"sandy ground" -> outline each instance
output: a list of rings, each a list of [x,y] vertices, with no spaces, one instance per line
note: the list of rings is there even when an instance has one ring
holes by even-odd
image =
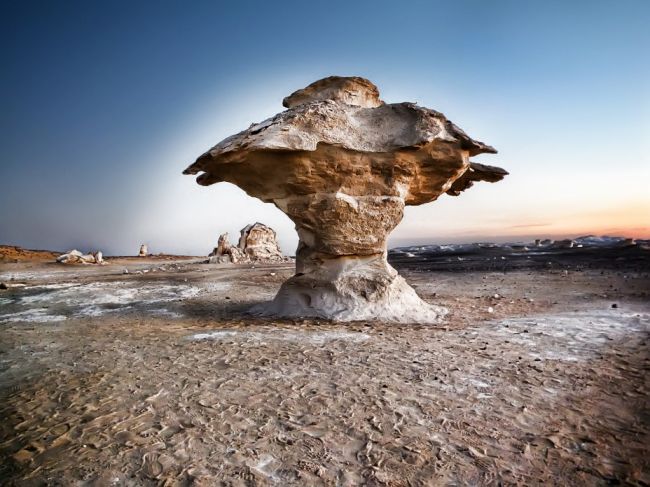
[[[250,304],[270,299],[292,271],[291,265],[226,267],[179,260],[116,259],[106,266],[68,267],[41,262],[0,264],[0,280],[25,283],[25,287],[0,291],[0,480],[5,485],[562,485],[650,484],[648,338],[650,314],[648,273],[613,269],[564,270],[560,268],[498,272],[401,272],[425,299],[450,309],[446,323],[438,326],[395,326],[365,323],[343,325],[311,320],[279,321],[252,319],[244,314]]]

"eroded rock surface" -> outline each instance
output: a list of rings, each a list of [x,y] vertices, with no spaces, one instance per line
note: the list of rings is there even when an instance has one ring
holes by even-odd
[[[282,262],[286,260],[281,251],[277,241],[277,237],[275,231],[271,228],[259,222],[245,226],[241,231],[238,246],[249,261],[254,262],[260,261],[267,262]]]
[[[275,230],[261,223],[255,223],[248,225],[241,230],[239,241],[237,246],[232,246],[229,240],[228,232],[220,236],[217,245],[209,255],[209,263],[228,263],[283,262],[289,260],[282,253],[277,242]]]
[[[140,257],[144,257],[148,256],[148,246],[145,244],[140,245],[139,254]]]
[[[85,254],[75,249],[68,252],[59,256],[56,260],[58,263],[69,264],[104,264],[103,255],[101,251],[93,252]]]
[[[259,312],[279,316],[315,316],[340,320],[378,319],[401,322],[437,322],[446,310],[424,303],[386,261],[386,243],[388,235],[402,219],[405,205],[418,205],[433,201],[443,194],[457,195],[478,181],[497,182],[508,173],[502,169],[470,162],[469,157],[484,153],[497,153],[494,148],[471,138],[439,112],[410,103],[386,104],[380,100],[377,86],[362,78],[329,77],[318,81],[284,99],[287,110],[217,144],[185,170],[185,174],[199,174],[197,182],[203,186],[225,181],[238,185],[250,195],[274,204],[294,221],[300,240],[296,255],[296,275],[284,283],[274,301]]]

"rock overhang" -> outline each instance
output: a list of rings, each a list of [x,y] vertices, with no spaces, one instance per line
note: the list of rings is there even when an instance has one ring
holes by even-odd
[[[478,181],[496,182],[508,174],[504,169],[471,162],[469,158],[484,153],[497,153],[493,147],[473,139],[439,112],[410,103],[384,104],[375,85],[362,78],[329,77],[318,81],[284,99],[284,104],[288,109],[220,142],[201,156],[185,170],[185,174],[198,174],[197,182],[205,186],[224,181],[235,184],[251,196],[274,204],[294,221],[299,238],[296,254],[296,275],[284,283],[272,304],[261,311],[265,314],[280,316],[316,316],[342,320],[378,318],[389,321],[414,322],[436,322],[446,311],[422,301],[386,261],[386,243],[389,234],[402,219],[405,205],[418,205],[433,201],[443,194],[457,195]]]
[[[183,172],[187,174],[199,174],[197,182],[207,186],[224,180],[242,186],[233,174],[244,169],[247,174],[277,172],[290,188],[300,186],[303,191],[322,191],[322,188],[309,188],[306,181],[296,173],[317,174],[319,170],[327,173],[336,168],[336,155],[358,161],[365,158],[369,170],[379,173],[401,175],[401,179],[410,177],[410,181],[395,181],[397,186],[409,188],[406,204],[420,204],[431,201],[442,193],[455,194],[459,193],[433,181],[418,181],[436,173],[448,180],[460,178],[470,167],[469,157],[484,153],[497,153],[493,147],[473,139],[439,112],[410,103],[384,104],[378,97],[378,91],[372,83],[361,78],[330,77],[299,90],[284,100],[289,109],[224,140],[202,155]],[[484,176],[489,180],[498,179],[508,173],[498,168],[488,174],[490,166],[481,165],[484,169],[473,175],[474,181]],[[272,201],[255,187],[244,190],[251,195],[267,201]],[[351,104],[367,98],[376,102]],[[363,187],[358,195],[365,194],[368,188]],[[305,166],[304,159],[309,159],[310,163]],[[465,189],[472,184],[463,184]]]

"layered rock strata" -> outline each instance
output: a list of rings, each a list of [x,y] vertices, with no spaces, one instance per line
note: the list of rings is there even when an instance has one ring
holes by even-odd
[[[296,260],[296,274],[283,284],[273,302],[258,310],[262,314],[287,317],[312,316],[345,321],[375,319],[399,322],[437,322],[445,313],[444,309],[425,303],[387,262],[387,237],[402,219],[405,205],[418,205],[433,201],[443,194],[457,195],[478,181],[498,181],[508,173],[501,168],[470,162],[470,157],[485,153],[497,153],[494,148],[471,138],[439,112],[410,103],[384,104],[376,86],[366,79],[355,77],[330,77],[316,82],[284,99],[285,111],[224,140],[202,155],[185,170],[185,174],[198,174],[197,182],[205,186],[224,181],[237,185],[249,195],[274,204],[294,221],[299,238]]]

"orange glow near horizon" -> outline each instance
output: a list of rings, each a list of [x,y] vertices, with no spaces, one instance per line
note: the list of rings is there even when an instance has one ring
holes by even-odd
[[[537,238],[573,238],[586,235],[605,235],[644,239],[650,239],[650,201],[636,199],[614,208],[580,208],[573,211],[560,211],[556,208],[537,209],[525,215],[523,210],[490,218],[477,214],[472,218],[454,219],[454,207],[445,208],[440,213],[440,223],[433,226],[429,225],[424,227],[418,222],[423,219],[417,214],[407,217],[405,224],[395,236],[393,244],[405,241],[410,237],[418,241],[432,240],[449,242],[475,240],[489,240],[502,241],[510,239],[517,239],[527,240]]]
[[[564,217],[555,216],[554,222],[541,225],[525,225],[517,226],[517,230],[512,234],[533,234],[537,231],[561,235],[580,234],[612,235],[636,238],[650,238],[650,204],[630,204],[615,208],[597,211],[593,210],[580,212]]]

